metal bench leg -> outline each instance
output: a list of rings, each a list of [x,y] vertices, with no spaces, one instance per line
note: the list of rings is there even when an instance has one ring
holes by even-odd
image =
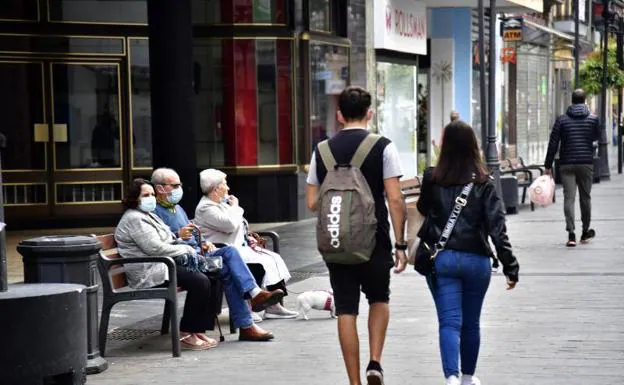
[[[230,315],[228,316],[229,320],[230,334],[236,334],[236,327],[234,325],[233,321],[233,317]]]
[[[111,311],[114,304],[110,304],[104,303],[102,309],[99,330],[99,346],[100,354],[103,358],[105,355],[108,328],[110,316]]]
[[[172,349],[172,353],[173,357],[180,357],[181,353],[180,338],[180,334],[178,320],[178,316],[177,301],[166,300],[168,304],[164,306],[169,306],[170,310],[170,321],[171,333]]]
[[[165,303],[163,313],[161,328],[161,335],[164,335],[168,334],[169,330],[169,326],[171,314],[170,306],[169,301],[165,300]]]

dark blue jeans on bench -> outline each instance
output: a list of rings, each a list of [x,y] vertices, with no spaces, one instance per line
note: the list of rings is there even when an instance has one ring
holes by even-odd
[[[227,246],[210,253],[211,256],[221,256],[223,260],[223,267],[221,271],[221,278],[223,282],[225,295],[228,303],[229,313],[236,328],[245,328],[253,325],[253,321],[251,311],[245,298],[245,295],[258,287],[252,274],[235,247]]]

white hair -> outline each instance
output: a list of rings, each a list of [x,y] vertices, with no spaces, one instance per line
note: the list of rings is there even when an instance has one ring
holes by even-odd
[[[203,194],[208,194],[214,190],[218,185],[224,181],[227,176],[224,172],[216,169],[207,169],[200,172],[200,187]]]
[[[159,168],[154,170],[151,177],[151,181],[152,185],[163,185],[167,183],[166,180],[168,177],[173,175],[178,176],[177,172],[174,170],[170,168]]]

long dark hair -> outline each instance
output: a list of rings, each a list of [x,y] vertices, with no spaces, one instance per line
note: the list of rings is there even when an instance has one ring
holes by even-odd
[[[461,120],[457,120],[447,125],[444,130],[441,149],[438,162],[433,172],[433,178],[436,183],[444,186],[465,184],[473,181],[476,183],[485,183],[488,179],[488,173],[480,153],[476,137],[471,126]]]
[[[138,178],[133,180],[128,189],[122,203],[125,209],[136,209],[139,204],[139,198],[141,194],[141,187],[146,184],[151,186],[151,184],[147,179]]]

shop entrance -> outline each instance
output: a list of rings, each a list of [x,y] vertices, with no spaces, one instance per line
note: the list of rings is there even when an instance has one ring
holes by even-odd
[[[87,60],[62,58],[31,59],[0,59],[0,82],[4,85],[0,90],[0,114],[3,118],[2,132],[7,138],[8,147],[3,154],[3,192],[7,223],[36,222],[53,218],[66,219],[103,216],[120,212],[123,188],[124,148],[124,110],[122,101],[123,77],[122,59],[96,58]]]

